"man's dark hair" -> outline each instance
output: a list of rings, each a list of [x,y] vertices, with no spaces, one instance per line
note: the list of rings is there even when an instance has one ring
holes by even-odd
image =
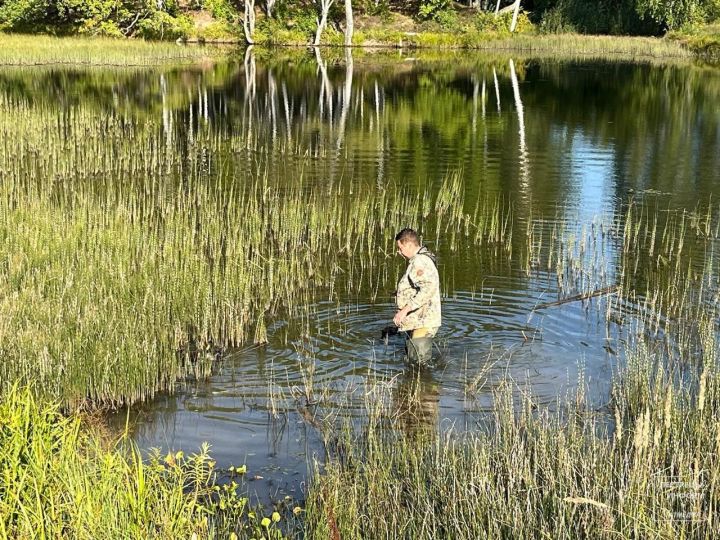
[[[412,242],[417,245],[420,245],[420,241],[418,235],[416,231],[410,228],[405,228],[398,232],[395,237],[395,240],[400,242],[401,244],[405,244],[408,242]]]

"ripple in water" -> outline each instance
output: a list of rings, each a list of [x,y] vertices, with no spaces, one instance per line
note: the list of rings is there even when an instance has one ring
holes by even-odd
[[[298,496],[299,471],[305,471],[308,460],[322,457],[321,436],[308,420],[306,402],[322,401],[322,408],[363,419],[368,381],[380,381],[392,387],[396,417],[411,428],[423,424],[464,429],[475,427],[478,417],[493,407],[493,393],[503,381],[513,381],[518,392],[530,385],[537,402],[552,406],[559,395],[574,389],[580,376],[587,380],[591,397],[607,395],[615,355],[606,338],[617,338],[617,329],[605,322],[602,299],[587,303],[576,302],[533,311],[537,304],[551,300],[547,291],[554,290],[547,278],[486,276],[482,292],[459,291],[443,300],[443,326],[436,340],[438,366],[420,374],[404,366],[404,339],[400,334],[384,342],[380,331],[393,319],[393,303],[347,303],[321,302],[310,307],[309,332],[291,337],[290,325],[280,322],[268,326],[268,345],[246,347],[229,353],[213,376],[207,381],[181,388],[173,395],[166,395],[137,411],[134,438],[141,447],[192,451],[206,441],[212,442],[212,453],[222,468],[247,462],[250,477],[262,476],[249,486],[262,500],[283,493]]]

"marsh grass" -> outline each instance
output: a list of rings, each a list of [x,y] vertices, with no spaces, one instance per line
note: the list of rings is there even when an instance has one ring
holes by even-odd
[[[560,296],[591,290],[600,283],[617,283],[616,295],[596,304],[606,310],[608,324],[621,324],[624,338],[608,401],[590,402],[582,378],[575,392],[559,397],[554,407],[539,406],[531,388],[506,379],[494,387],[494,408],[477,416],[477,429],[469,433],[437,428],[432,417],[426,430],[418,420],[429,416],[422,396],[398,400],[397,391],[389,381],[370,381],[361,425],[340,420],[335,428],[326,463],[317,466],[307,501],[307,538],[493,538],[497,537],[598,538],[634,537],[651,538],[712,538],[718,527],[720,464],[720,346],[718,340],[718,269],[714,254],[718,244],[718,209],[712,204],[689,211],[658,211],[630,202],[623,217],[609,223],[601,221],[579,227],[575,222],[562,231],[556,224],[542,236],[529,226],[526,271],[554,270]],[[477,380],[471,380],[465,394],[481,391]],[[402,419],[415,417],[413,430]]]
[[[64,64],[96,66],[149,66],[170,63],[192,63],[219,57],[227,54],[229,50],[211,46],[190,46],[164,42],[150,42],[142,40],[103,38],[51,37],[52,36],[9,34],[0,33],[0,66]]]
[[[400,422],[389,387],[378,388],[366,411],[368,422],[360,429],[347,425],[338,429],[339,449],[321,469],[317,468],[308,497],[306,530],[308,538],[488,538],[501,537],[604,538],[627,537],[660,538],[674,537],[711,538],[717,528],[720,434],[720,378],[715,319],[707,318],[696,326],[705,346],[690,368],[681,371],[657,349],[640,341],[628,345],[626,365],[616,374],[609,408],[597,410],[589,405],[581,384],[577,393],[561,398],[555,412],[537,406],[531,391],[510,381],[496,389],[492,417],[481,420],[475,433],[408,431]]]
[[[386,48],[399,48],[428,51],[443,50],[445,56],[450,50],[467,49],[483,51],[511,52],[515,55],[582,57],[613,58],[690,59],[696,56],[717,60],[716,40],[710,26],[708,32],[683,35],[673,35],[670,39],[620,36],[598,36],[574,34],[531,34],[525,33],[510,37],[474,31],[463,32],[421,31],[413,33],[400,32],[390,28],[355,32],[354,45],[359,49],[354,53],[362,58],[363,49],[376,50]],[[0,65],[9,66],[68,65],[132,67],[205,62],[228,57],[236,53],[238,45],[189,45],[126,39],[32,36],[0,33]],[[307,47],[310,37],[294,31],[283,31],[265,35],[261,33],[257,36],[258,54],[274,57],[285,53],[276,46],[283,45]],[[342,33],[330,35],[329,47],[342,45]],[[334,55],[329,49],[325,54]]]
[[[205,445],[198,453],[186,456],[181,452],[160,455],[156,450],[147,459],[141,456],[139,450],[123,438],[114,441],[100,436],[94,427],[84,424],[78,415],[68,417],[61,414],[59,404],[39,402],[29,390],[13,386],[0,400],[0,535],[4,538],[69,538],[85,539],[108,538],[197,538],[226,537],[232,532],[243,538],[256,537],[263,534],[278,538],[277,521],[267,518],[271,525],[264,526],[261,510],[250,507],[247,498],[238,495],[238,486],[233,481],[221,486],[216,483],[217,471]]]
[[[209,130],[203,118],[159,126],[134,121],[131,117],[75,107],[57,110],[6,95],[0,97],[0,166],[4,180],[0,188],[0,328],[1,378],[7,385],[18,380],[73,407],[128,403],[149,398],[186,377],[206,377],[226,346],[267,341],[267,323],[284,317],[308,325],[308,308],[322,298],[352,297],[365,290],[373,301],[391,279],[392,237],[398,227],[424,223],[424,236],[451,252],[468,245],[489,263],[518,260],[528,274],[542,270],[555,277],[560,296],[618,284],[617,302],[608,304],[608,319],[631,305],[652,314],[656,334],[667,318],[697,317],[697,308],[717,293],[717,208],[664,216],[660,222],[634,203],[615,223],[593,223],[576,232],[554,228],[548,236],[540,220],[529,221],[524,235],[518,233],[512,205],[496,197],[467,200],[461,172],[449,172],[434,192],[393,185],[363,184],[329,170],[324,184],[303,182],[304,168],[328,149],[320,146],[312,154],[301,143],[282,138],[266,146],[251,128],[228,133]],[[703,274],[703,302],[696,301],[697,289],[684,280]],[[279,156],[289,164],[283,170],[270,166]],[[182,153],[176,147],[188,136]]]
[[[289,186],[286,178],[273,176],[269,162],[276,157],[249,134],[226,137],[199,128],[190,135],[186,154],[177,153],[175,134],[122,117],[75,108],[54,112],[6,97],[0,99],[0,129],[3,134],[0,161],[5,180],[0,188],[1,292],[0,352],[5,359],[0,370],[4,382],[20,381],[49,396],[63,400],[70,406],[129,403],[143,399],[187,376],[204,377],[225,346],[265,341],[267,320],[300,313],[321,295],[352,294],[364,287],[376,292],[387,277],[390,240],[398,224],[417,224],[429,217],[428,236],[441,232],[456,238],[473,218],[463,211],[464,189],[459,175],[451,173],[436,194],[413,192],[403,187],[359,185],[336,176],[322,185],[306,186],[302,177],[305,150],[291,143],[274,151],[295,158],[299,176]],[[475,245],[504,245],[508,221],[499,202],[479,202],[483,216],[476,218],[471,231]],[[224,160],[222,156],[234,151],[243,151],[249,160]],[[45,129],[48,115],[56,120],[55,128]]]

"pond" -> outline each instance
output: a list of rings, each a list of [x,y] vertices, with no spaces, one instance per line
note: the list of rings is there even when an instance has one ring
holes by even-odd
[[[534,58],[451,53],[435,58],[414,53],[345,54],[329,51],[254,51],[250,48],[216,64],[155,70],[85,70],[45,68],[0,71],[0,91],[6,103],[22,103],[46,116],[49,130],[67,134],[64,153],[78,153],[77,162],[88,168],[93,155],[76,124],[79,116],[118,121],[127,131],[125,165],[114,167],[97,157],[96,176],[146,195],[137,171],[163,170],[162,152],[173,154],[182,166],[167,168],[166,180],[182,186],[188,174],[231,191],[259,175],[279,205],[300,193],[313,193],[309,200],[332,213],[396,191],[419,206],[421,221],[405,222],[390,209],[382,216],[399,220],[382,224],[373,234],[415,226],[438,257],[443,297],[443,326],[436,340],[437,366],[419,373],[405,366],[403,337],[380,338],[394,313],[392,294],[405,263],[394,254],[392,234],[373,243],[360,237],[340,267],[317,268],[318,276],[334,275],[331,287],[323,276],[293,305],[266,310],[259,340],[213,350],[218,360],[207,377],[189,377],[145,403],[119,410],[110,420],[120,430],[128,421],[132,439],[143,449],[195,451],[207,440],[220,467],[247,465],[250,490],[262,500],[301,496],[309,465],[324,456],[321,421],[342,416],[362,422],[372,385],[385,385],[408,430],[473,430],[492,407],[495,387],[513,380],[517,392],[532,391],[538,405],[552,407],[582,387],[598,410],[607,404],[612,377],[647,293],[636,276],[638,296],[619,298],[610,289],[624,277],[623,243],[616,233],[631,211],[673,222],[718,200],[720,186],[720,71],[693,65],[587,59]],[[473,231],[483,219],[494,242],[479,242]],[[707,252],[690,253],[690,268],[705,269]],[[606,294],[562,303],[558,300],[609,288]],[[563,248],[564,263],[547,256],[553,243]],[[152,166],[136,167],[133,160],[145,151]]]

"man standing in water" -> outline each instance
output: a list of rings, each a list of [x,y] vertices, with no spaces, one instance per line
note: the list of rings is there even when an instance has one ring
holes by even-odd
[[[406,343],[408,359],[412,364],[425,365],[430,364],[432,353],[432,340],[441,324],[441,310],[439,276],[435,261],[435,255],[428,251],[426,247],[421,246],[417,231],[405,227],[395,237],[398,251],[408,262],[407,269],[397,284],[396,301],[398,310],[392,321],[400,330],[408,333],[409,337]]]

